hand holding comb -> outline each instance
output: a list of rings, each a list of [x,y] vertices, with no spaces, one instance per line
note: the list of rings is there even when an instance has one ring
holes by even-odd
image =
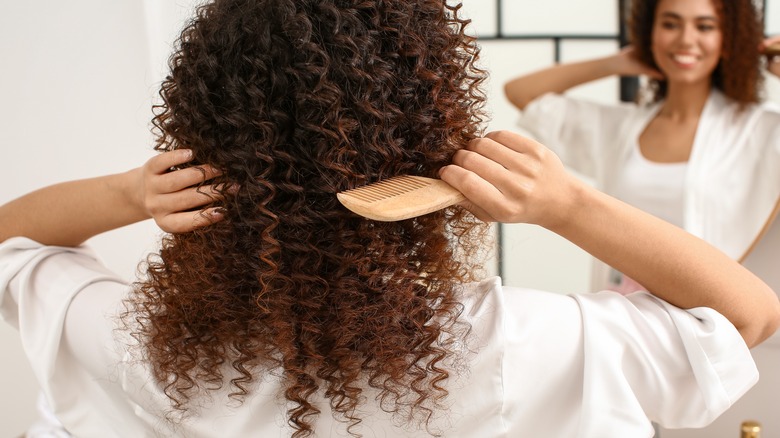
[[[439,210],[465,200],[464,196],[457,190],[442,180],[417,176],[402,175],[354,189],[338,193],[337,198],[345,207],[357,214],[370,219],[387,222],[413,218]]]

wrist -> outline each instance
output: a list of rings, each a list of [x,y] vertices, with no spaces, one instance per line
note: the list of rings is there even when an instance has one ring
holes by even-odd
[[[605,71],[605,76],[623,76],[628,74],[628,69],[625,62],[625,56],[621,53],[617,53],[603,58],[603,63]]]
[[[595,189],[576,178],[567,174],[565,183],[559,197],[560,201],[544,219],[537,224],[555,233],[565,237],[579,221],[583,214],[592,208],[595,198]]]
[[[113,176],[114,184],[113,189],[125,200],[129,210],[129,219],[137,221],[144,220],[152,217],[146,208],[143,187],[143,168],[139,167]]]

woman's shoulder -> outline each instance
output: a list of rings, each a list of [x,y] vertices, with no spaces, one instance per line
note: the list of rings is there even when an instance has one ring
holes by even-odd
[[[758,104],[751,105],[747,116],[745,117],[753,123],[747,123],[751,136],[752,142],[757,144],[757,147],[761,149],[770,148],[780,152],[780,104],[770,101],[765,101]]]
[[[50,265],[54,264],[64,267],[73,267],[77,266],[94,271],[97,273],[112,276],[117,276],[104,266],[98,255],[89,246],[69,247],[45,245],[29,238],[20,236],[10,238],[0,243],[0,263],[3,267],[3,271],[9,274],[13,271],[26,270],[33,270],[45,264]]]
[[[744,120],[758,120],[777,121],[780,116],[780,104],[772,101],[765,100],[755,103],[743,104],[736,100],[728,96],[720,90],[713,88],[710,94],[707,107],[714,113],[734,117],[741,118]]]
[[[473,303],[474,306],[482,305],[486,301],[505,301],[508,297],[513,300],[528,301],[560,301],[558,300],[568,301],[572,299],[569,295],[525,287],[520,287],[505,285],[501,276],[492,276],[481,280],[461,285],[459,292],[459,298],[464,302]]]
[[[503,285],[501,277],[491,277],[481,281],[463,285],[459,298],[464,307],[463,316],[471,322],[480,325],[495,325],[501,327],[502,332],[516,330],[523,332],[539,330],[544,331],[551,327],[561,328],[570,324],[573,332],[578,333],[580,311],[576,300],[570,295],[528,288]]]
[[[719,90],[713,89],[702,113],[701,124],[710,137],[717,140],[709,144],[721,144],[725,151],[737,148],[742,150],[744,155],[746,150],[762,151],[771,145],[780,144],[780,106],[772,102],[753,103],[745,105],[729,97]]]
[[[761,118],[767,121],[767,123],[773,123],[775,127],[780,127],[780,104],[770,101],[765,101],[758,105],[756,111],[759,112]]]

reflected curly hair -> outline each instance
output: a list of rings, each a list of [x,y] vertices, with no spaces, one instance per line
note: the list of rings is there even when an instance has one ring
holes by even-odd
[[[324,395],[338,420],[347,422],[350,432],[361,421],[357,413],[366,386],[377,389],[382,409],[426,427],[448,393],[444,385],[453,369],[443,365],[457,356],[453,343],[469,327],[459,321],[458,283],[476,280],[481,241],[488,230],[464,210],[452,208],[415,219],[389,223],[364,220],[339,205],[335,193],[404,173],[431,177],[482,130],[485,94],[479,89],[487,74],[474,65],[479,52],[474,38],[463,33],[468,22],[443,0],[398,1],[342,0],[216,0],[200,7],[179,38],[153,121],[159,133],[156,151],[191,148],[195,164],[211,164],[224,174],[209,183],[221,184],[224,198],[214,202],[225,210],[225,220],[194,232],[164,236],[160,251],[146,261],[146,278],[137,283],[125,317],[174,409],[185,414],[194,396],[229,385],[231,398],[243,401],[267,372],[281,375],[289,408],[287,416],[296,438],[311,435],[318,410],[312,399]],[[224,188],[230,184],[240,186],[236,194]]]
[[[722,57],[712,76],[713,85],[742,106],[760,101],[759,91],[764,80],[760,70],[761,55],[759,45],[763,38],[762,18],[752,0],[712,0],[719,15],[723,40]],[[640,61],[654,68],[658,68],[652,53],[652,34],[655,22],[656,11],[659,0],[632,0],[633,4],[629,24],[629,34],[637,56]],[[649,79],[649,90],[655,101],[666,97],[668,82]]]

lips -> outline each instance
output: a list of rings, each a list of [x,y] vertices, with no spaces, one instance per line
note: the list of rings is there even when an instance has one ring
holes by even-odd
[[[688,54],[672,54],[672,58],[675,62],[684,66],[688,66],[692,65],[697,62],[698,58],[697,56]]]

